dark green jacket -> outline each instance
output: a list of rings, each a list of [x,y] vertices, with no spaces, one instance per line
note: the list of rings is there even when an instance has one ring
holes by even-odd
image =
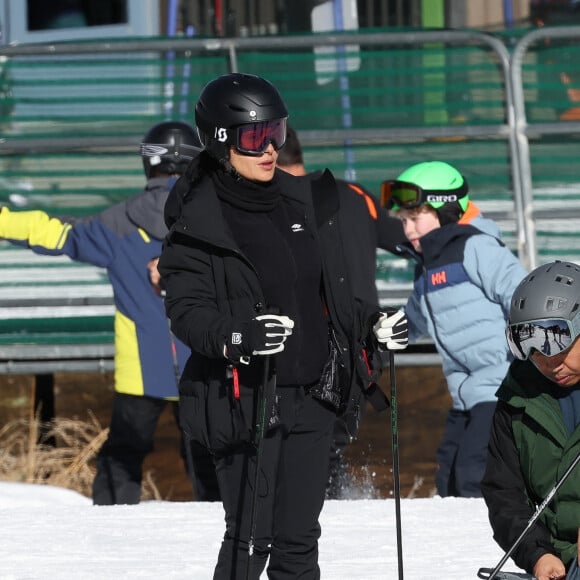
[[[505,551],[511,547],[535,511],[550,492],[580,451],[580,425],[571,434],[567,430],[556,394],[556,385],[543,376],[529,361],[514,361],[498,392],[498,403],[490,442],[488,463],[482,486],[496,540]],[[530,572],[538,558],[545,553],[555,553],[568,567],[577,553],[577,540],[580,523],[580,466],[571,474],[514,553],[514,562]]]

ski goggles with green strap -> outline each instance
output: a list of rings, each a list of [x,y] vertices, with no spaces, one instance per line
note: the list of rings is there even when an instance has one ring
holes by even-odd
[[[506,337],[510,350],[514,357],[520,360],[527,360],[534,349],[548,357],[556,356],[571,347],[575,340],[580,334],[580,315],[576,315],[572,321],[560,318],[546,319],[527,321],[509,324],[506,330]]]

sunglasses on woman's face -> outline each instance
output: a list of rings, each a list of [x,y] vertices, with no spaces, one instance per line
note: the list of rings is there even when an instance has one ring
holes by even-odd
[[[284,145],[286,138],[286,118],[273,120],[242,125],[236,128],[236,134],[235,147],[241,153],[251,155],[261,155],[271,142],[275,150],[279,150]]]
[[[514,357],[520,360],[526,360],[534,350],[548,357],[556,356],[571,347],[576,338],[580,335],[580,316],[578,315],[571,321],[559,318],[527,321],[509,324],[506,330],[506,336],[510,350]]]

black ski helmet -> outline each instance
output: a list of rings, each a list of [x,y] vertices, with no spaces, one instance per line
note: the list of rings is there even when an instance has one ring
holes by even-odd
[[[572,320],[580,313],[580,266],[574,263],[562,261],[556,261],[537,267],[523,279],[515,290],[512,298],[509,319],[509,323],[513,324],[545,319],[558,318]]]
[[[191,160],[199,154],[203,148],[196,129],[184,122],[178,121],[168,121],[159,123],[151,128],[144,137],[140,150],[146,177],[150,179],[154,169],[159,173],[170,175],[180,175],[185,171]]]
[[[236,128],[242,125],[288,118],[288,110],[278,90],[268,81],[258,76],[241,73],[231,73],[219,77],[208,83],[202,90],[195,108],[195,120],[202,144],[211,155],[222,162],[228,160],[230,146],[236,146]],[[278,143],[280,148],[284,143]]]

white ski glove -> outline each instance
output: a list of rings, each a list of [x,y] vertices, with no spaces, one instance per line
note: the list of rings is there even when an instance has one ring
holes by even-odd
[[[263,326],[264,333],[262,338],[258,339],[258,343],[254,345],[253,355],[267,355],[279,353],[284,350],[284,344],[288,336],[292,334],[294,326],[294,321],[286,316],[270,314],[256,316],[255,320],[260,322]]]
[[[373,330],[378,342],[388,350],[404,350],[408,345],[408,321],[406,315],[403,310],[388,309],[386,312],[380,313],[380,317],[374,325]]]

